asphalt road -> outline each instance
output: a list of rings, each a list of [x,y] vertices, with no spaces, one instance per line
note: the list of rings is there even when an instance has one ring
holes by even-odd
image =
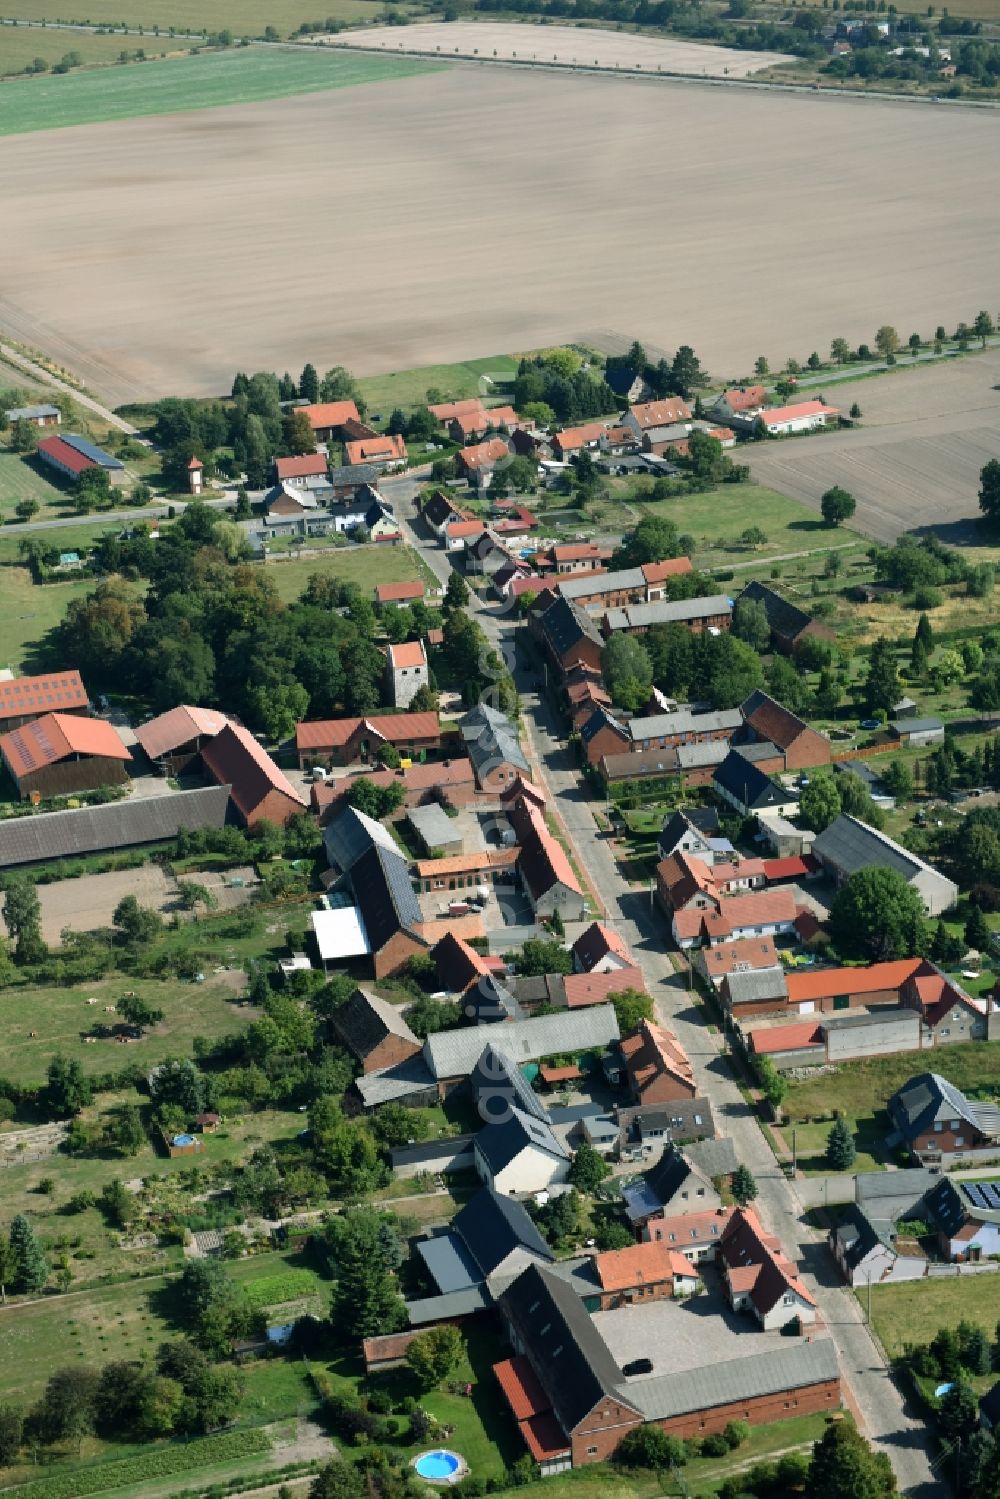
[[[755,1206],[790,1256],[804,1268],[804,1280],[816,1298],[824,1323],[836,1346],[849,1402],[873,1441],[889,1455],[902,1493],[926,1499],[947,1494],[947,1484],[932,1468],[925,1424],[904,1400],[866,1326],[857,1298],[843,1286],[823,1239],[803,1221],[804,1207],[793,1185],[784,1177],[712,1034],[665,951],[666,926],[647,889],[631,886],[621,877],[611,844],[597,825],[572,752],[563,744],[561,724],[546,699],[535,690],[536,676],[517,649],[521,626],[500,611],[475,603],[474,610],[487,635],[502,651],[518,682],[529,753],[539,780],[556,804],[580,865],[586,870],[604,906],[608,923],[619,932],[641,965],[660,1020],[675,1032],[692,1060],[701,1093],[710,1100],[719,1130],[733,1139],[739,1159],[751,1169],[760,1190]],[[418,485],[410,479],[386,484],[405,532],[443,584],[452,570],[446,554],[413,525],[410,500]]]

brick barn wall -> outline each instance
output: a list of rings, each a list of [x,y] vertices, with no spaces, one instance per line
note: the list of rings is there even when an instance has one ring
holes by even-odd
[[[754,1397],[748,1401],[732,1403],[656,1422],[666,1431],[681,1438],[701,1437],[722,1431],[731,1420],[742,1420],[754,1425],[765,1425],[797,1415],[812,1414],[840,1408],[840,1383],[837,1379],[769,1396]]]
[[[642,1418],[635,1412],[611,1400],[604,1400],[584,1419],[570,1435],[573,1467],[604,1461],[610,1457],[627,1431],[642,1425]]]
[[[403,1037],[388,1035],[363,1061],[363,1069],[365,1073],[396,1065],[415,1055],[421,1048]]]
[[[374,977],[378,979],[396,974],[416,952],[426,951],[424,945],[403,931],[398,931],[378,952],[373,954],[373,965]]]
[[[272,790],[254,807],[246,814],[245,821],[247,826],[251,828],[263,820],[267,820],[284,827],[293,816],[305,810],[302,805],[281,791]]]

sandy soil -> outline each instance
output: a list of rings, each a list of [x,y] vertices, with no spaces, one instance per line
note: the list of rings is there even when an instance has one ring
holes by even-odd
[[[919,106],[457,65],[445,72],[322,95],[8,138],[4,143],[5,250],[0,329],[44,348],[112,399],[227,390],[234,370],[344,364],[363,374],[589,337],[606,343],[638,335],[654,350],[689,342],[720,377],[748,372],[756,355],[803,357],[835,335],[869,340],[884,320],[904,329],[957,321],[994,302],[1000,197],[982,191],[994,170],[995,122],[979,113]]]
[[[715,78],[748,76],[779,64],[797,61],[792,55],[762,51],[755,52],[599,29],[552,25],[546,27],[488,21],[415,24],[402,30],[398,27],[380,27],[339,35],[331,45],[399,52],[417,51],[431,55],[531,60],[548,65],[633,69]]]
[[[90,931],[110,925],[114,910],[125,895],[134,894],[142,906],[164,912],[176,907],[177,883],[159,866],[150,864],[139,868],[86,876],[37,887],[41,911],[42,937],[51,946],[58,946],[61,932],[65,927],[75,931]]]
[[[942,539],[959,545],[983,541],[972,522],[979,514],[977,495],[980,469],[991,458],[1000,458],[1000,349],[992,349],[973,358],[910,370],[868,380],[832,384],[826,391],[828,400],[846,412],[855,400],[863,410],[863,425],[855,430],[760,445],[749,451],[753,479],[789,495],[818,510],[821,495],[835,483],[849,490],[859,502],[854,524],[879,540],[891,541],[904,531],[932,528]]]

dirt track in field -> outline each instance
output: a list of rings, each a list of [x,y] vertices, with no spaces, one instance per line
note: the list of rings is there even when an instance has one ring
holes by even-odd
[[[857,429],[762,444],[748,451],[754,479],[819,510],[821,494],[837,483],[857,498],[856,526],[877,539],[888,543],[904,532],[932,529],[944,540],[958,545],[981,544],[984,538],[977,527],[979,472],[988,459],[1000,457],[1000,348],[973,357],[860,381],[832,384],[826,392],[828,401],[847,413],[855,401],[862,407],[863,425]]]
[[[583,338],[610,343],[640,335],[651,349],[690,342],[719,377],[745,375],[760,352],[773,364],[827,346],[832,335],[871,341],[880,322],[927,330],[994,306],[1000,198],[984,189],[994,174],[996,121],[975,112],[666,83],[458,66],[440,73],[302,98],[11,137],[4,141],[5,247],[0,328],[55,355],[111,400],[228,390],[234,371],[344,364],[363,374]]]

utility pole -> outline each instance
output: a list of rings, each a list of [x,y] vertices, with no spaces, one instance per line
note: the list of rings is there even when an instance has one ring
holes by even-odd
[[[796,1134],[796,1130],[793,1126],[791,1133],[792,1141],[792,1174],[794,1179],[797,1168],[797,1157]]]

